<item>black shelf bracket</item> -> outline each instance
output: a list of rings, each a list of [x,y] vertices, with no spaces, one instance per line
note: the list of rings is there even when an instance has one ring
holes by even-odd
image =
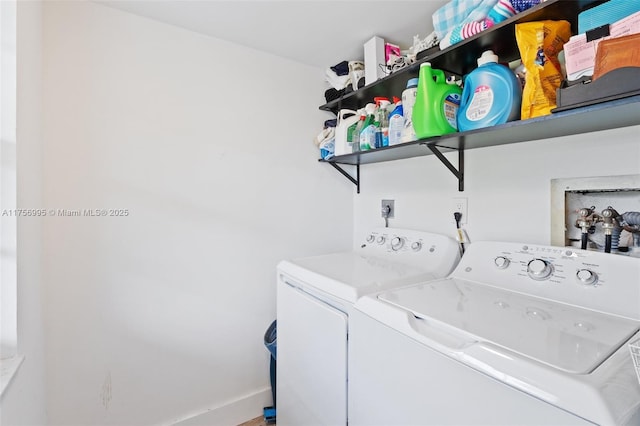
[[[360,166],[359,164],[355,165],[356,169],[356,178],[353,177],[343,169],[337,164],[333,162],[329,162],[329,164],[335,168],[338,171],[355,185],[356,185],[358,195],[360,192]]]
[[[456,169],[451,163],[443,154],[438,148],[435,144],[426,144],[427,146],[433,153],[454,175],[458,180],[458,191],[463,193],[464,189],[464,143],[465,142],[461,141],[461,147],[457,149],[458,153],[458,168]]]

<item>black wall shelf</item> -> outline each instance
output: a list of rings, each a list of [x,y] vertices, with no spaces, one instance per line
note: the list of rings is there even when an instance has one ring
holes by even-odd
[[[466,132],[460,132],[372,150],[343,155],[319,161],[329,163],[356,185],[358,193],[360,192],[360,165],[431,155],[435,155],[454,175],[458,181],[458,191],[464,191],[464,150],[593,132],[640,124],[640,94],[628,97],[574,109],[567,110],[549,115]],[[378,96],[400,97],[409,79],[417,77],[421,63],[430,61],[433,67],[461,77],[476,68],[478,58],[483,51],[491,49],[499,56],[501,61],[513,61],[520,57],[515,37],[515,24],[543,20],[566,20],[571,23],[572,33],[577,33],[578,13],[603,3],[607,0],[548,0],[470,38],[443,50],[427,50],[418,55],[417,62],[377,81],[319,107],[319,109],[336,113],[343,108],[357,110]],[[458,167],[454,166],[444,154],[458,152]],[[343,169],[342,165],[356,166],[356,177],[352,176]]]
[[[630,97],[560,112],[527,120],[516,121],[497,126],[435,137],[383,148],[343,155],[320,161],[339,165],[361,165],[436,154],[442,160],[439,154],[455,151],[459,151],[459,162],[461,158],[460,153],[465,150],[573,135],[636,125],[640,124],[640,94]],[[459,190],[463,191],[463,179],[464,167],[462,161],[457,170],[460,176],[456,176],[459,182]],[[357,183],[359,187],[359,168]]]

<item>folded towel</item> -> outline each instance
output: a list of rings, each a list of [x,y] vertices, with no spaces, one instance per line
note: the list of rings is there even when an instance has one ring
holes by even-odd
[[[475,10],[468,16],[482,16],[478,19],[475,19],[471,21],[467,20],[455,27],[444,36],[440,43],[440,48],[444,49],[450,46],[475,35],[509,18],[517,13],[510,0],[499,0],[485,13],[483,6]]]
[[[325,79],[334,89],[339,90],[344,89],[349,81],[349,76],[348,74],[340,76],[335,73],[331,68],[327,68],[325,72]]]
[[[432,17],[434,29],[438,39],[441,40],[452,30],[460,24],[473,22],[482,20],[486,17],[491,9],[499,0],[452,0],[443,6],[434,13]]]

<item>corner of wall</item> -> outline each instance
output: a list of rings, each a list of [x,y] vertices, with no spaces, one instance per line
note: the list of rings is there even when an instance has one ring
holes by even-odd
[[[229,425],[242,423],[262,415],[263,408],[271,404],[271,388],[265,388],[235,400],[227,402],[220,406],[204,410],[200,412],[188,414],[182,419],[170,421],[170,424],[177,426],[194,426],[208,424],[216,425],[217,424],[225,424]]]

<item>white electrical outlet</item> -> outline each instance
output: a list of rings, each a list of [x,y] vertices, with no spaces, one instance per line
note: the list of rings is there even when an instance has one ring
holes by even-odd
[[[461,197],[456,197],[458,198],[453,198],[452,203],[452,208],[453,210],[452,214],[456,212],[461,213],[461,217],[460,224],[466,224],[468,221],[467,217],[468,213],[468,202],[467,198]]]

